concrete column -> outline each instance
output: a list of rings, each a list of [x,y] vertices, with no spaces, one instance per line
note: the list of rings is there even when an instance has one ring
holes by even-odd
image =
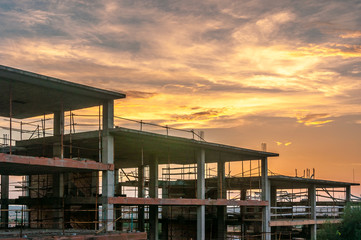
[[[262,193],[262,199],[263,201],[267,201],[269,202],[268,206],[264,207],[263,206],[262,223],[262,229],[263,235],[262,239],[265,240],[271,240],[271,228],[269,224],[270,222],[270,194],[270,186],[268,176],[268,161],[267,157],[266,157],[261,160],[261,173]]]
[[[115,169],[114,172],[114,196],[118,196],[121,194],[121,190],[119,182],[119,169]],[[116,204],[112,207],[114,207],[114,211],[113,211],[115,215],[114,219],[118,219],[121,215],[122,214],[121,209],[121,205],[117,204]],[[116,221],[118,222],[114,222],[114,226],[115,230],[120,231],[122,230],[122,222],[120,221]],[[119,192],[120,189],[120,194]]]
[[[272,186],[270,183],[271,187],[271,191],[270,206],[275,207],[277,206],[277,188],[276,186]]]
[[[349,203],[351,200],[351,186],[347,186],[346,188],[345,186],[345,190],[346,196],[345,197],[346,203]]]
[[[1,217],[1,228],[5,228],[6,229],[8,228],[9,216],[9,211],[8,213],[9,206],[8,202],[9,196],[9,175],[1,175]]]
[[[92,173],[92,180],[91,178],[92,183],[91,185],[92,187],[91,192],[92,192],[91,196],[95,198],[95,204],[94,209],[95,207],[96,212],[94,212],[94,220],[98,222],[94,224],[94,228],[95,230],[99,229],[99,222],[98,224],[99,219],[98,212],[99,210],[98,206],[99,202],[98,203],[99,199],[98,197],[99,191],[99,171],[95,171],[93,172]]]
[[[271,193],[269,194],[271,194],[270,199],[270,207],[277,207],[277,188],[276,186],[272,186],[271,182],[270,181],[270,187],[271,185],[270,189]],[[276,213],[277,213],[277,210],[275,209],[273,209],[273,211],[270,208],[270,214],[271,212]]]
[[[145,196],[144,185],[144,165],[138,167],[138,198],[144,198]],[[144,205],[139,205],[138,208],[138,231],[143,232],[145,231],[145,227],[144,225],[145,221],[144,210]]]
[[[150,182],[149,183],[149,194],[150,198],[158,198],[158,160],[156,156],[154,156],[149,165]],[[158,205],[153,205],[149,206],[149,239],[152,240],[158,240]]]
[[[200,149],[197,154],[197,198],[200,199],[205,199],[205,151],[204,149]],[[197,240],[204,240],[205,238],[205,207],[204,205],[202,206],[198,206],[197,209]]]
[[[53,145],[53,157],[57,157],[63,159],[64,157],[63,139],[64,131],[64,111],[60,111],[54,112],[53,127],[53,134],[57,140]],[[53,196],[59,198],[59,199],[64,197],[65,182],[64,179],[64,173],[52,174],[53,180]],[[56,210],[54,213],[54,219],[56,219],[53,224],[53,228],[57,229],[62,228],[63,218],[63,211],[61,211],[62,205],[62,201],[59,200],[52,205]]]
[[[64,157],[64,153],[62,145],[63,138],[62,140],[62,134],[64,134],[64,112],[62,111],[58,111],[53,113],[53,134],[57,139],[58,140],[53,146],[53,157],[57,157],[62,158]]]
[[[54,143],[53,148],[53,157],[57,157],[62,159],[64,157],[64,153],[62,145],[62,138],[61,136],[64,132],[64,112],[62,111],[56,111],[58,112],[54,112],[53,131],[54,136],[58,139],[58,142]],[[64,176],[61,172],[61,174],[53,174],[53,178],[54,196],[57,197],[63,197],[64,193]]]
[[[227,199],[226,195],[227,191],[226,187],[225,170],[225,162],[221,160],[219,160],[217,164],[217,166],[218,192],[217,190],[218,196],[216,196],[220,199]],[[226,233],[227,229],[225,221],[226,219],[226,206],[218,206],[217,209],[217,239],[225,239],[226,237]]]
[[[310,218],[314,220],[316,220],[316,187],[313,185],[308,188],[308,198],[310,206],[310,211],[311,213]],[[315,224],[311,225],[310,224],[311,234],[311,240],[316,240],[317,234],[317,225]]]
[[[226,197],[227,190],[226,187],[225,168],[225,162],[221,160],[219,160],[217,164],[217,181],[218,179],[217,185],[218,191],[218,196],[216,196],[220,199],[225,199]]]
[[[240,207],[241,221],[241,226],[242,236],[241,234],[242,238],[240,239],[245,239],[245,218],[246,208],[247,207],[244,206]],[[241,192],[240,200],[246,200],[247,190],[248,189],[243,188],[242,187]]]
[[[103,103],[103,122],[102,145],[102,162],[106,164],[114,164],[114,140],[113,136],[109,134],[109,129],[112,129],[114,126],[114,100],[110,100]],[[114,171],[102,171],[102,194],[103,198],[102,207],[102,215],[104,224],[106,224],[106,231],[114,231],[114,221],[113,223],[114,215],[114,208],[113,204],[108,204],[108,198],[114,196]]]
[[[161,239],[163,240],[167,240],[168,238],[168,233],[169,223],[168,225],[169,219],[169,206],[162,206],[162,222],[161,227],[162,225],[162,230]],[[163,184],[162,189],[162,198],[168,198],[169,194],[168,193],[168,184]]]

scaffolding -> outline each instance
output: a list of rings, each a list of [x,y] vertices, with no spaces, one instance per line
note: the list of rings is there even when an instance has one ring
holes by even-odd
[[[287,239],[301,235],[293,225],[297,221],[303,221],[303,229],[310,225],[314,226],[325,219],[340,220],[346,203],[357,198],[351,196],[350,187],[355,184],[315,179],[315,170],[306,169],[301,176],[290,177],[271,172],[268,167],[268,158],[279,156],[275,153],[266,152],[266,145],[262,143],[262,151],[222,145],[205,141],[203,132],[192,129],[177,129],[175,124],[163,125],[141,120],[134,120],[114,115],[114,100],[124,98],[122,94],[75,84],[61,80],[0,66],[1,108],[0,130],[1,198],[1,228],[14,230],[16,237],[38,233],[46,230],[49,235],[63,235],[83,232],[95,235],[111,232],[122,234],[139,234],[140,238],[185,239]],[[26,92],[36,93],[36,98]]]

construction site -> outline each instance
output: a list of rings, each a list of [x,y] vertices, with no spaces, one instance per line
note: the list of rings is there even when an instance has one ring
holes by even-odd
[[[175,240],[186,239],[253,239],[316,239],[317,228],[326,222],[339,223],[346,203],[360,200],[351,194],[351,187],[360,184],[316,179],[315,169],[308,169],[292,176],[278,175],[269,170],[268,161],[276,161],[278,154],[266,151],[265,143],[260,151],[204,141],[204,133],[189,129],[179,129],[114,115],[114,101],[122,101],[126,94],[96,88],[0,65],[0,131],[2,140],[0,144],[1,205],[0,238],[9,239],[171,239]]]

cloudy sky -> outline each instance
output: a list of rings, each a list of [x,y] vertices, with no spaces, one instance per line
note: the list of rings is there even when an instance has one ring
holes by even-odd
[[[295,1],[286,0],[268,1],[226,1],[138,1],[134,0],[124,1],[23,1],[1,0],[0,5],[0,64],[89,85],[127,93],[127,99],[116,103],[116,115],[184,128],[204,129],[206,140],[244,147],[260,149],[262,141],[267,143],[267,150],[280,153],[280,157],[271,160],[271,171],[294,176],[295,169],[316,168],[316,177],[351,182],[355,171],[355,181],[361,182],[361,14],[361,0]]]

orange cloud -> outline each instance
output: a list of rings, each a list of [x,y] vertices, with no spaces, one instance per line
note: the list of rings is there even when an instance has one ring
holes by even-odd
[[[327,123],[333,122],[333,120],[319,120],[322,119],[327,118],[331,116],[328,114],[308,114],[304,116],[302,115],[297,116],[297,121],[298,123],[302,123],[306,126],[321,126]]]
[[[347,33],[343,34],[338,35],[342,38],[361,38],[361,31],[356,31]]]
[[[320,45],[310,44],[307,46],[299,47],[296,51],[291,53],[291,55],[298,56],[309,56],[328,57],[339,56],[345,58],[350,58],[361,57],[361,45],[339,44],[324,44]]]
[[[283,145],[287,147],[288,146],[292,144],[292,142],[287,142],[283,143],[278,141],[276,141],[277,146],[279,146]]]

